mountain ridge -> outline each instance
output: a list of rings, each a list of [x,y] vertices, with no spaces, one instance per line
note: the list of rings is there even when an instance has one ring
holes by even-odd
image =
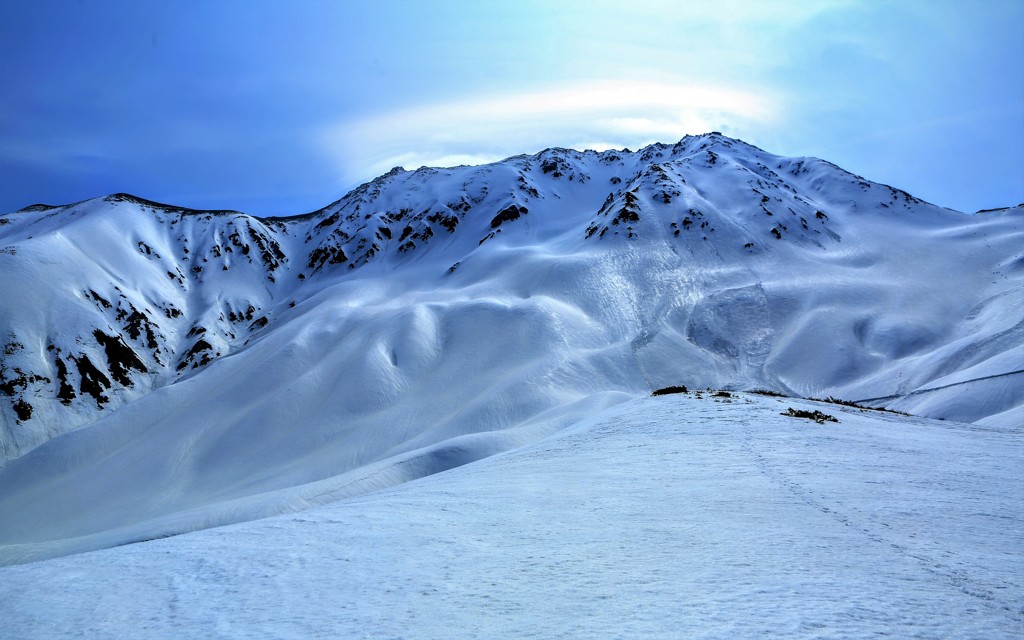
[[[567,147],[549,147],[532,154],[519,154],[481,165],[430,166],[425,165],[411,171],[403,166],[396,166],[384,173],[358,185],[341,197],[322,207],[305,213],[272,215],[263,216],[232,209],[212,209],[180,206],[157,201],[133,194],[124,192],[102,195],[71,203],[57,204],[33,203],[12,213],[37,211],[70,207],[94,200],[110,198],[127,200],[157,208],[180,211],[194,214],[208,213],[212,214],[237,213],[264,220],[281,221],[292,221],[315,216],[340,203],[353,193],[394,175],[425,170],[439,170],[498,165],[517,160],[537,159],[549,153],[600,154],[610,153],[647,155],[678,147],[690,140],[721,140],[733,144],[740,144],[757,152],[766,153],[763,149],[742,140],[714,131],[702,134],[688,134],[675,144],[655,142],[633,151],[628,148],[599,151],[588,149],[581,150]],[[867,180],[827,160],[812,156],[805,156],[797,159],[824,163],[858,180]],[[974,213],[1003,210],[1023,206],[1022,202],[1016,206],[999,207],[978,210]],[[871,182],[903,193],[903,190],[875,181]],[[948,210],[966,213],[947,207],[942,207]]]

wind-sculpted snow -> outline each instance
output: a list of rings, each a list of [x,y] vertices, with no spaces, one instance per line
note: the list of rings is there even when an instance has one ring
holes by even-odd
[[[394,169],[319,211],[292,218],[258,219],[235,211],[194,211],[120,194],[64,206],[38,205],[0,217],[0,541],[33,551],[11,558],[50,556],[39,548],[83,549],[257,517],[313,501],[310,486],[336,497],[383,486],[537,440],[600,408],[668,385],[771,390],[795,396],[838,397],[933,417],[1015,427],[1024,421],[1024,324],[1024,208],[964,214],[934,206],[816,159],[779,157],[715,133],[631,152],[552,149],[479,167]]]

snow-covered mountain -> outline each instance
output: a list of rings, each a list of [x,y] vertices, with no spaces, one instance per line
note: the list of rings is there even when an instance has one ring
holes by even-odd
[[[863,179],[820,159],[780,157],[713,132],[632,152],[553,149],[478,167],[394,169],[316,213],[264,220],[233,211],[194,211],[120,194],[64,206],[37,205],[0,217],[0,461],[0,559],[19,561],[260,517],[387,486],[533,442],[614,404],[668,385],[769,390],[795,396],[834,396],[930,417],[1007,427],[1024,423],[1024,207],[964,214],[925,203],[899,190]]]

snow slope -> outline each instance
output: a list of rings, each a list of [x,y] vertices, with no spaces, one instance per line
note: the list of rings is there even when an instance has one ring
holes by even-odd
[[[191,211],[120,194],[64,206],[33,206],[0,219],[0,448],[0,562],[22,562],[283,513],[393,485],[538,441],[609,407],[662,386],[765,388],[789,394],[861,400],[927,416],[1017,428],[1024,417],[1024,252],[1024,208],[967,214],[942,209],[815,159],[779,157],[717,133],[629,152],[552,149],[479,167],[391,171],[316,213],[264,221],[236,212]]]
[[[746,395],[725,399],[691,394],[639,399],[620,404],[537,443],[413,482],[303,512],[0,570],[0,616],[10,637],[36,637],[395,638],[540,637],[549,638],[825,638],[1019,638],[1024,630],[1024,451],[1021,431],[860,411],[832,405]],[[823,410],[839,419],[823,424],[779,415],[788,408]]]

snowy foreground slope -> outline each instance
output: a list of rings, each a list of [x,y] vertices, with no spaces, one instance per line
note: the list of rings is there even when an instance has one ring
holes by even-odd
[[[931,417],[1002,428],[1020,428],[1024,414],[1024,207],[965,214],[935,206],[817,159],[780,157],[715,133],[629,152],[552,149],[479,167],[394,169],[319,211],[291,218],[261,219],[230,211],[192,211],[120,194],[62,206],[36,205],[0,218],[0,564],[26,562],[286,513],[378,490],[539,441],[606,409],[666,385],[769,390],[797,396],[835,396]]]
[[[0,570],[0,616],[9,637],[410,638],[713,638],[812,637],[1019,638],[1024,631],[1024,452],[1020,430],[912,418],[803,401],[742,395],[727,399],[689,394],[628,401],[537,443],[420,480],[308,511]],[[823,424],[779,415],[789,407],[823,410],[840,420]]]

